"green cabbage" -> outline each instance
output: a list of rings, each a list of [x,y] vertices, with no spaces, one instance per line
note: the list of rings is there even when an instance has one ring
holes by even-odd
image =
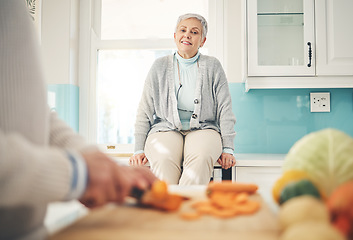
[[[291,170],[300,170],[305,171],[319,188],[321,190],[328,196],[332,193],[333,190],[346,181],[353,179],[353,138],[346,134],[336,129],[325,129],[320,131],[311,133],[305,136],[294,144],[287,155],[284,162],[283,169],[284,171]]]

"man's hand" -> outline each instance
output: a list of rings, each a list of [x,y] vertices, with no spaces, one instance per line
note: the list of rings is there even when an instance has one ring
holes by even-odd
[[[227,153],[222,153],[220,157],[217,161],[222,167],[222,168],[227,169],[228,169],[234,166],[236,162],[236,161],[235,157],[231,154]]]
[[[145,165],[148,161],[148,160],[144,153],[139,153],[141,154],[136,154],[130,157],[129,161],[129,165],[134,166],[141,166]]]
[[[125,166],[120,166],[103,153],[98,151],[94,152],[86,153],[81,154],[86,161],[88,174],[88,181],[86,190],[80,200],[84,205],[91,208],[101,206],[109,202],[115,202],[122,203],[134,187],[140,188],[142,190],[147,189],[157,179],[148,168],[143,167],[133,168]]]

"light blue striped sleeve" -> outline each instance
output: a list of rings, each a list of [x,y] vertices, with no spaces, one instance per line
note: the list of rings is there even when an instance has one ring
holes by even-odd
[[[223,153],[233,154],[231,155],[235,156],[234,155],[233,149],[229,148],[223,148]]]
[[[135,154],[132,155],[136,155],[139,154],[144,153],[144,150],[139,150],[133,153]]]
[[[88,181],[88,172],[86,163],[83,158],[80,154],[72,151],[68,152],[67,153],[68,157],[72,165],[72,172],[71,187],[66,199],[67,200],[79,199],[82,196],[86,189]]]

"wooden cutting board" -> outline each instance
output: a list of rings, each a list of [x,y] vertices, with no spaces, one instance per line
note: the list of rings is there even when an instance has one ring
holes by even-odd
[[[227,239],[250,240],[275,240],[279,239],[279,226],[276,215],[269,208],[259,195],[253,195],[251,198],[261,201],[262,206],[260,211],[255,214],[247,216],[238,216],[228,219],[221,219],[210,216],[203,216],[196,220],[185,220],[180,217],[180,213],[192,210],[190,206],[193,202],[206,198],[205,191],[192,189],[188,191],[179,188],[178,193],[192,198],[191,200],[184,202],[179,211],[171,213],[163,212],[151,209],[137,207],[135,203],[131,201],[122,206],[112,204],[92,211],[88,215],[72,225],[51,237],[50,240],[114,240],[118,239],[127,240],[187,240],[191,239],[195,240],[200,239],[204,240]]]

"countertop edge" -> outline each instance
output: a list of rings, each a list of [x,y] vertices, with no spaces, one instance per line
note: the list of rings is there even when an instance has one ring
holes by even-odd
[[[235,154],[236,162],[235,168],[236,167],[252,167],[256,166],[271,167],[281,167],[283,164],[286,154]]]

